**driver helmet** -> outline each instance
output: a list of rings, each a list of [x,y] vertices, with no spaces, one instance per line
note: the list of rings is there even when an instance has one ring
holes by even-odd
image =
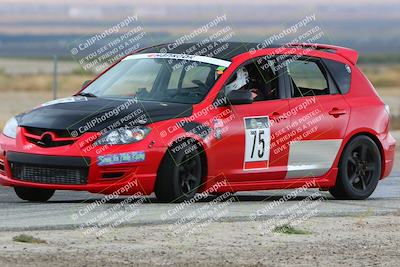
[[[242,67],[238,69],[236,73],[236,79],[235,79],[231,82],[225,86],[226,94],[234,90],[237,90],[249,83],[249,74],[245,67]]]

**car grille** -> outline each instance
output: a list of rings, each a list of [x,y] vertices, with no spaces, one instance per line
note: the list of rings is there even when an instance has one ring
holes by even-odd
[[[74,131],[68,130],[59,130],[49,129],[30,127],[24,127],[27,133],[38,136],[40,136],[45,133],[47,132],[51,132],[55,133],[56,136],[60,138],[65,138],[78,137],[76,136],[72,136],[72,134],[70,134]]]
[[[36,139],[27,137],[27,141],[41,147],[56,147],[68,145],[72,144],[76,141],[73,140],[67,141],[56,141],[44,142],[41,140]]]
[[[27,141],[41,147],[56,147],[70,145],[74,143],[80,136],[72,136],[72,132],[67,130],[58,130],[48,129],[29,127],[24,127],[23,133]],[[79,133],[75,131],[76,135]]]
[[[42,166],[28,165],[21,163],[10,163],[12,175],[14,179],[31,182],[37,183],[54,184],[60,184],[75,185],[87,184],[88,168],[81,168],[73,167],[69,168],[53,167]]]

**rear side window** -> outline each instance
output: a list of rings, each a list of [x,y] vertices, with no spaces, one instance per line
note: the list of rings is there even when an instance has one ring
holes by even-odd
[[[351,75],[351,69],[348,65],[332,60],[324,59],[323,61],[325,64],[327,68],[337,85],[339,89],[342,94],[346,94],[349,90],[350,89]]]
[[[287,66],[287,70],[291,80],[293,86],[292,93],[292,97],[297,97],[319,95],[325,95],[330,94],[327,77],[322,71],[320,64],[315,61],[301,60],[296,60],[288,62]]]

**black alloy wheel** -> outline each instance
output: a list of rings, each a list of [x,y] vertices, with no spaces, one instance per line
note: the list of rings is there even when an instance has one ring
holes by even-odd
[[[379,149],[373,140],[366,136],[357,136],[348,143],[343,152],[339,165],[339,171],[335,187],[330,189],[330,193],[337,199],[367,199],[373,192],[377,185],[381,175],[381,155]]]
[[[158,200],[162,202],[180,202],[191,199],[196,193],[201,185],[202,177],[202,166],[199,149],[195,143],[192,143],[188,146],[182,146],[185,148],[177,149],[172,148],[167,151],[162,161],[158,171],[155,189],[155,193]]]

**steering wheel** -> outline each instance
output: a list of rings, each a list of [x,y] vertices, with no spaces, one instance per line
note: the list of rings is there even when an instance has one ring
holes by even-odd
[[[203,82],[199,80],[192,80],[192,84],[193,83],[199,86],[199,89],[204,93],[208,93],[207,85]]]

